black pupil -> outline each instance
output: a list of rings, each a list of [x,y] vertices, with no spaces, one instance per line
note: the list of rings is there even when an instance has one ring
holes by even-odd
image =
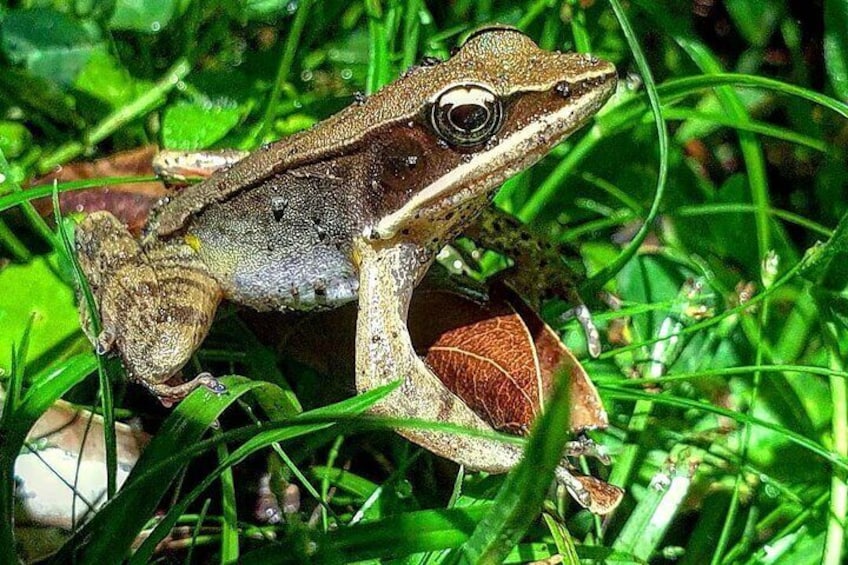
[[[451,123],[458,128],[466,132],[473,132],[480,129],[486,125],[489,113],[485,107],[477,104],[466,104],[455,106],[449,110],[449,118]]]

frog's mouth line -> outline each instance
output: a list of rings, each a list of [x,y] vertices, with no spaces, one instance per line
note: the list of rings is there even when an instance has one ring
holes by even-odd
[[[588,93],[578,100],[567,104],[559,110],[541,117],[522,129],[506,138],[492,149],[479,154],[423,189],[400,208],[380,220],[376,226],[367,230],[366,237],[377,237],[385,240],[393,238],[404,229],[411,219],[428,207],[456,207],[473,198],[498,187],[511,176],[531,166],[542,158],[554,146],[582,127],[606,101],[611,94],[615,84],[614,77],[609,76],[606,88]]]

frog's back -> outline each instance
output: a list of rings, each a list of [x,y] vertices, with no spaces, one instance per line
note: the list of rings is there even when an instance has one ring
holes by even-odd
[[[260,310],[304,310],[335,307],[356,299],[359,281],[350,256],[352,236],[361,229],[362,213],[351,193],[341,182],[346,175],[336,169],[344,164],[333,164],[320,170],[314,166],[300,168],[275,175],[249,190],[243,191],[226,200],[213,203],[190,219],[182,236],[195,250],[222,287],[227,299]]]

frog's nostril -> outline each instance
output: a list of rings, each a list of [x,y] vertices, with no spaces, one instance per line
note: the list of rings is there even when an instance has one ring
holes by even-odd
[[[560,81],[554,88],[555,92],[564,98],[570,98],[571,94],[571,84],[567,81]]]

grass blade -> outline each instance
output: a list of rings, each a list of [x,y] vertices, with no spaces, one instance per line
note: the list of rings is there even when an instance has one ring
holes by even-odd
[[[492,508],[477,525],[472,535],[454,555],[454,563],[458,558],[465,563],[501,563],[523,536],[541,510],[545,495],[550,486],[556,467],[561,461],[564,446],[569,437],[568,420],[570,412],[568,378],[560,373],[546,406],[546,410],[536,424],[529,440],[522,459],[518,466],[510,472],[499,491]]]

